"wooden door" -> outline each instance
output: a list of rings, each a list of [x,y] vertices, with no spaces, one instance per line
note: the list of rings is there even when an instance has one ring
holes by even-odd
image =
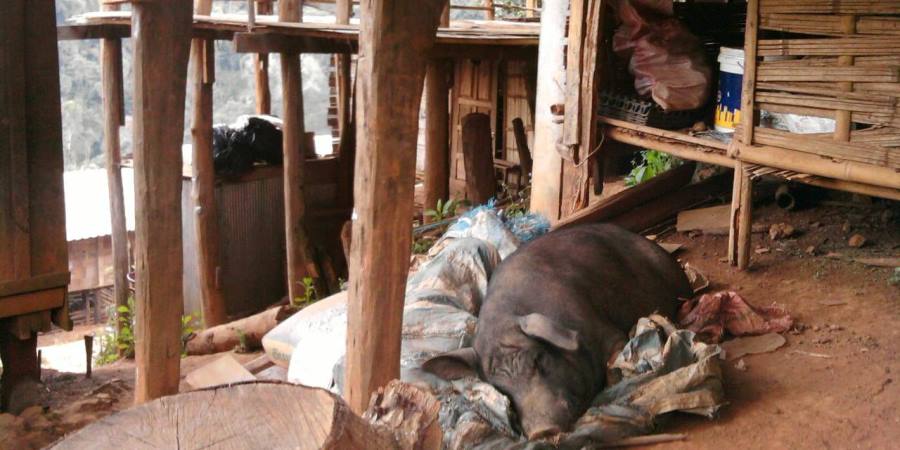
[[[462,149],[462,121],[465,116],[471,113],[476,112],[487,114],[491,117],[492,140],[496,142],[497,73],[498,63],[494,61],[460,60],[455,64],[454,81],[452,99],[450,175],[450,196],[457,199],[466,198],[466,174]]]

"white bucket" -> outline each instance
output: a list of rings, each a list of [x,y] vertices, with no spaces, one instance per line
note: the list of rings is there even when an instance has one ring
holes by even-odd
[[[720,65],[719,84],[715,120],[715,130],[722,132],[733,132],[736,124],[740,122],[741,93],[744,68],[744,49],[738,48],[721,47],[718,59]]]

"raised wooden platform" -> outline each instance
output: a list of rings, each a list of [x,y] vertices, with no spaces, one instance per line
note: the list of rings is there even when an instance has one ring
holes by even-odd
[[[230,14],[207,16],[195,15],[193,33],[195,37],[219,40],[234,40],[237,53],[356,53],[359,29],[357,24],[340,25],[335,23],[315,22],[291,23],[279,22],[276,16],[257,16],[254,25],[250,28],[246,16]],[[449,27],[439,29],[433,55],[437,57],[457,57],[519,59],[536,57],[540,24],[523,22],[483,21],[453,21]],[[77,40],[111,38],[127,38],[131,36],[131,14],[127,10],[91,13],[71,18],[66,24],[58,27],[58,40]]]

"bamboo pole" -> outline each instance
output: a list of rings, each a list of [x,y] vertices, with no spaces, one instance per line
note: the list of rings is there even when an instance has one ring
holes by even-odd
[[[154,2],[138,2],[133,5],[133,26],[135,91],[134,96],[134,157],[136,216],[136,240],[135,244],[136,276],[135,403],[139,404],[163,396],[177,393],[179,384],[181,345],[181,316],[183,311],[181,209],[182,158],[181,153],[184,125],[185,86],[189,54],[192,22],[191,4],[180,0],[158,0]]]
[[[192,190],[191,195],[194,207],[195,219],[194,223],[197,241],[197,258],[199,269],[199,278],[204,326],[211,327],[224,323],[227,319],[227,312],[223,293],[217,276],[220,270],[220,238],[215,193],[215,172],[213,158],[213,87],[215,79],[215,71],[214,40],[195,38],[192,42],[191,58],[193,67],[192,80],[194,93],[193,102],[192,133]],[[197,0],[195,7],[198,15],[210,15],[212,6],[212,0]]]
[[[756,83],[756,74],[758,51],[759,0],[748,0],[745,33],[745,47],[744,70],[741,101],[741,110],[743,130],[739,140],[748,145],[753,144],[753,136],[756,119],[755,105]]]
[[[283,89],[283,135],[286,245],[287,249],[287,271],[289,298],[293,299],[303,297],[305,289],[303,279],[308,276],[318,278],[317,271],[310,253],[305,225],[304,170],[305,153],[304,144],[305,135],[300,58],[299,54],[281,54],[281,65]],[[302,22],[302,0],[280,0],[279,5],[279,20],[286,22]]]
[[[113,280],[114,296],[117,315],[120,307],[127,307],[129,294],[127,276],[129,268],[127,229],[124,202],[123,184],[121,170],[120,127],[124,121],[124,91],[121,39],[102,39],[101,44],[101,79],[104,121],[104,149],[107,178],[111,224],[111,241],[114,276]],[[103,10],[112,11],[118,10],[120,6],[113,4],[101,4]],[[120,332],[125,323],[117,321],[117,328]]]
[[[428,53],[433,46],[440,16],[447,0],[371,0],[362,3],[357,81],[358,90],[357,133],[365,138],[357,141],[357,176],[355,182],[355,214],[352,233],[348,310],[345,395],[352,410],[361,414],[367,407],[372,393],[400,375],[400,352],[403,304],[411,246],[417,124]]]
[[[852,112],[848,109],[838,109],[835,113],[835,125],[834,140],[841,142],[850,142],[850,134],[852,127]],[[851,34],[855,33],[856,29],[856,16],[851,15],[841,17],[841,28],[844,33]],[[853,66],[854,62],[854,57],[850,55],[842,55],[838,57],[838,66]],[[853,82],[840,82],[839,85],[842,91],[853,92]]]

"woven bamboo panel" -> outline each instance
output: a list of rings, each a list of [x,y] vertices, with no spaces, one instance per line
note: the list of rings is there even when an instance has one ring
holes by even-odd
[[[754,98],[757,108],[773,112],[788,113],[837,119],[836,134],[803,135],[787,132],[760,128],[754,134],[754,143],[814,154],[832,159],[891,168],[900,171],[900,44],[900,0],[794,0],[787,2],[776,0],[759,0],[759,27],[763,30],[784,32],[779,39],[759,39],[757,49],[760,59],[757,66]]]

